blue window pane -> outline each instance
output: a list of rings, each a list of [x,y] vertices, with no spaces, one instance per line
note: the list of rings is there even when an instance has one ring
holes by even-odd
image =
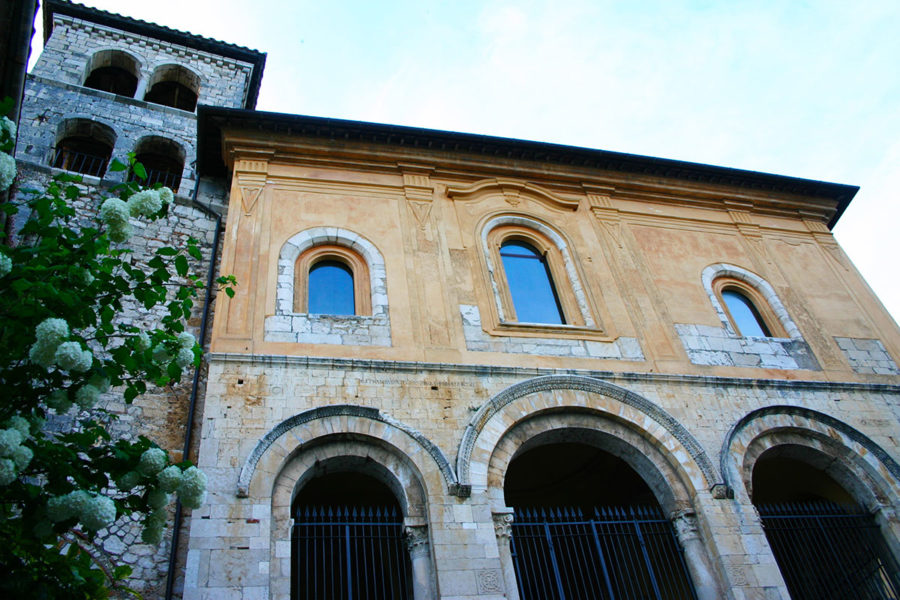
[[[722,297],[726,304],[730,313],[734,323],[742,336],[770,337],[770,333],[764,322],[758,313],[755,307],[750,300],[738,292],[731,290],[722,290]]]
[[[545,258],[533,247],[523,242],[511,241],[501,245],[500,254],[504,269],[507,283],[518,321],[530,323],[561,324],[565,323],[563,314],[550,274]]]
[[[315,314],[350,315],[355,314],[354,285],[352,271],[343,263],[331,260],[324,260],[313,265],[310,269],[308,283],[308,312]]]

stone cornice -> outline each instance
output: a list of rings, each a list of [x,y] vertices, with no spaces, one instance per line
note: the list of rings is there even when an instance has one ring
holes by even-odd
[[[799,380],[786,380],[633,372],[598,371],[583,369],[567,369],[535,368],[408,361],[277,355],[245,354],[213,352],[206,355],[208,362],[243,363],[277,366],[295,366],[392,372],[437,372],[477,376],[504,376],[528,378],[547,375],[578,375],[619,383],[631,382],[656,384],[663,383],[695,385],[725,386],[743,388],[762,388],[836,392],[866,392],[900,394],[900,385],[870,383]]]

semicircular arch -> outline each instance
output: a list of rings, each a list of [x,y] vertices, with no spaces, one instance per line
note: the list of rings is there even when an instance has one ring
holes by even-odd
[[[720,468],[725,484],[737,494],[752,496],[752,472],[758,458],[765,452],[778,448],[789,448],[793,454],[827,472],[861,504],[870,509],[895,504],[900,498],[900,464],[872,439],[853,427],[829,415],[803,407],[786,405],[774,405],[752,411],[735,423],[724,439],[720,457]]]
[[[236,493],[240,497],[264,497],[269,493],[264,482],[271,479],[256,474],[262,471],[274,478],[298,452],[308,447],[315,446],[336,435],[352,439],[366,438],[373,444],[388,448],[398,455],[407,457],[421,474],[425,484],[439,485],[442,479],[452,494],[457,490],[457,479],[454,470],[440,448],[419,432],[373,408],[354,405],[330,405],[304,411],[285,420],[274,427],[260,439],[245,460],[238,479]]]
[[[587,413],[596,417],[615,421],[646,439],[659,448],[674,471],[695,490],[710,489],[718,482],[717,473],[705,450],[689,431],[662,408],[642,396],[604,381],[584,376],[550,375],[535,378],[509,386],[483,405],[472,417],[463,434],[457,456],[457,474],[461,487],[469,486],[480,491],[488,489],[488,474],[492,455],[505,434],[515,426],[533,416],[548,411],[562,413],[573,411]]]

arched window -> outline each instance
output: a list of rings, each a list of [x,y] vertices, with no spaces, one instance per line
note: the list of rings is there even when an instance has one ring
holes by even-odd
[[[181,182],[185,159],[185,152],[179,144],[165,138],[154,136],[148,136],[140,140],[135,147],[136,160],[144,166],[147,174],[147,179],[142,183],[149,185],[159,183],[170,188],[177,193]],[[133,173],[128,177],[132,180],[137,179]]]
[[[520,322],[554,324],[565,324],[565,318],[545,255],[526,242],[516,239],[508,239],[501,244],[499,252],[503,266],[508,290],[512,300],[516,318]]]
[[[57,135],[57,139],[50,163],[52,167],[63,169],[92,176],[103,177],[110,159],[116,138],[114,131],[109,127],[100,123],[86,119],[70,119],[60,124]]]
[[[745,336],[751,336],[770,337],[771,335],[767,326],[755,306],[745,295],[734,289],[726,288],[721,294],[732,321],[739,334]]]
[[[191,112],[195,110],[197,104],[200,81],[199,76],[186,68],[179,65],[164,65],[156,69],[149,81],[148,90],[144,98],[147,101]]]
[[[765,299],[757,290],[745,282],[729,277],[719,277],[713,283],[713,288],[720,300],[730,324],[739,336],[748,337],[788,337],[778,319]]]
[[[353,272],[350,267],[342,261],[327,258],[314,264],[309,270],[308,291],[308,303],[307,312],[314,314],[355,315],[354,286]]]
[[[137,87],[140,68],[137,60],[125,52],[117,50],[104,50],[93,54],[87,66],[87,73],[83,86],[128,97],[134,97]]]
[[[367,285],[369,281],[368,268],[364,259],[351,249],[342,246],[330,245],[324,245],[311,248],[299,256],[295,268],[295,312],[302,313],[332,315],[371,315],[371,297]]]

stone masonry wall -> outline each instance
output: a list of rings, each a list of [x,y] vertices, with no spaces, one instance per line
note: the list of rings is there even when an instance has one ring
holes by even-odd
[[[192,370],[183,375],[182,384],[169,389],[153,388],[129,405],[125,404],[119,392],[112,390],[104,396],[100,406],[112,416],[108,426],[114,436],[129,439],[146,436],[168,451],[175,462],[181,460],[189,400]],[[149,600],[163,598],[172,532],[173,505],[169,506],[170,524],[159,547],[140,543],[141,525],[137,520],[120,519],[110,528],[99,533],[98,552],[107,563],[131,565],[133,573],[127,584]],[[215,220],[200,209],[190,206],[185,198],[179,197],[170,209],[168,218],[152,223],[132,221],[134,236],[125,244],[132,250],[133,264],[144,264],[160,246],[167,245],[182,247],[190,236],[201,241],[203,260],[192,264],[194,271],[204,276],[208,267],[214,235]],[[19,188],[43,189],[52,176],[51,169],[19,162]],[[166,312],[158,307],[153,313],[133,303],[125,303],[123,314],[125,320],[142,327],[152,327]],[[99,203],[94,185],[81,185],[84,194],[74,205],[86,224]],[[188,320],[188,331],[199,336],[202,296],[195,303],[193,316]],[[63,428],[73,423],[75,415],[71,413],[63,418],[56,418],[51,421],[54,427]]]
[[[774,405],[801,407],[831,416],[862,432],[895,459],[900,459],[900,442],[895,434],[900,413],[900,387],[888,385],[810,383],[707,377],[351,360],[319,358],[213,354],[211,360],[199,462],[210,478],[209,503],[193,515],[184,598],[283,598],[290,571],[290,524],[271,511],[281,502],[271,496],[278,474],[275,461],[259,465],[255,483],[241,493],[237,487],[242,468],[259,441],[285,419],[321,407],[348,405],[377,409],[384,423],[393,424],[434,446],[454,465],[463,437],[475,414],[507,387],[546,374],[583,375],[619,385],[665,411],[699,443],[700,450],[708,457],[715,478],[719,478],[720,451],[731,428],[753,410]],[[492,514],[501,491],[473,489],[470,496],[452,488],[431,459],[412,456],[418,465],[432,465],[420,474],[427,485],[426,523],[440,598],[503,598],[499,557]],[[746,499],[713,496],[710,489],[697,489],[694,503],[703,543],[716,559],[734,598],[779,597],[780,577],[761,535],[758,519]],[[345,415],[320,427],[324,436],[342,436],[348,453],[359,440],[360,430],[395,445],[404,442],[376,422]],[[305,432],[286,434],[280,451],[288,454],[319,444],[312,425]],[[556,398],[572,393],[561,391],[537,396],[519,407],[535,413]],[[568,419],[592,427],[576,392]],[[340,455],[344,446],[337,442],[324,455]],[[623,413],[612,402],[613,423]],[[808,425],[801,417],[793,419],[798,428]],[[557,408],[554,419],[563,419],[564,413]],[[655,436],[660,430],[648,425]]]
[[[81,86],[87,76],[86,67],[91,56],[97,51],[111,49],[124,50],[137,59],[140,65],[139,82],[136,98],[143,98],[142,88],[159,65],[177,64],[187,67],[201,77],[198,103],[216,106],[240,108],[246,100],[247,84],[252,68],[250,64],[179,45],[173,44],[56,14],[53,31],[32,71],[34,75],[74,85]]]

